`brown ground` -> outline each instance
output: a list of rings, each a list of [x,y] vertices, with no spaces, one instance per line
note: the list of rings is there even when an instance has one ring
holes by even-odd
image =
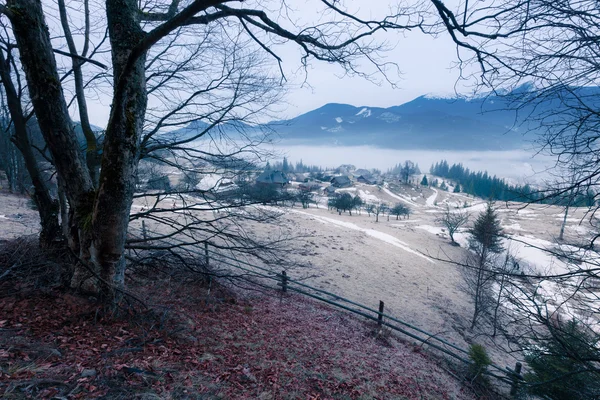
[[[94,302],[77,296],[51,291],[32,293],[0,298],[0,397],[8,399],[43,398],[172,399],[475,399],[474,391],[455,377],[464,374],[421,350],[353,317],[299,296],[290,295],[280,298],[266,294],[234,295],[226,290],[214,290],[209,296],[204,286],[169,280],[158,280],[147,286],[130,285],[153,309],[122,319],[107,318]]]

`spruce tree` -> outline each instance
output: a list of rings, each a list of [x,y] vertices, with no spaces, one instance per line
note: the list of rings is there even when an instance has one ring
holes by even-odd
[[[492,206],[492,203],[488,203],[485,211],[480,214],[474,224],[470,232],[474,240],[481,245],[482,248],[494,253],[500,253],[503,249],[501,235],[502,231],[499,219],[495,211]]]
[[[466,269],[464,275],[466,282],[467,292],[473,297],[474,309],[471,324],[471,329],[474,328],[480,317],[487,312],[490,305],[491,287],[494,281],[493,262],[495,253],[500,253],[503,249],[501,239],[501,229],[500,222],[492,206],[490,201],[485,209],[478,217],[470,231],[471,237],[470,244],[473,251],[469,261],[470,267]]]
[[[426,186],[428,186],[428,182],[427,177],[425,174],[421,182],[421,185]]]
[[[289,169],[289,164],[287,159],[285,156],[283,159],[282,167],[282,171],[284,172],[288,172],[290,168]]]
[[[458,182],[454,188],[453,193],[460,193],[461,191],[460,184],[459,186]]]

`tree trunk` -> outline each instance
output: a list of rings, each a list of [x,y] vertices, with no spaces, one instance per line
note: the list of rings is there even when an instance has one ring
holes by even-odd
[[[89,264],[89,253],[85,247],[90,240],[92,213],[95,195],[94,186],[78,143],[63,92],[58,73],[50,39],[40,0],[8,0],[8,14],[19,49],[21,62],[24,70],[32,105],[45,141],[51,153],[58,174],[66,183],[66,194],[72,211],[73,223],[77,228],[73,236],[69,241],[84,263]],[[82,282],[73,282],[72,285],[79,286]],[[79,271],[83,274],[89,267]]]
[[[479,256],[477,274],[477,279],[475,283],[474,306],[474,310],[472,318],[471,329],[475,327],[480,313],[481,313],[483,305],[483,296],[484,274],[486,265],[487,253],[486,249],[482,248]]]
[[[569,199],[569,203],[565,208],[565,210],[563,220],[561,227],[560,232],[558,239],[562,241],[564,236],[564,232],[567,220],[569,208],[570,201]]]
[[[60,177],[57,177],[58,198],[60,210],[60,217],[63,235],[65,238],[69,238],[69,211],[68,204],[66,196],[66,190],[64,187],[64,183]]]
[[[56,200],[52,198],[34,154],[29,140],[26,123],[19,97],[12,81],[8,64],[3,52],[0,49],[0,77],[4,86],[7,100],[7,104],[14,128],[14,135],[12,140],[21,153],[27,170],[31,179],[34,189],[34,197],[40,218],[41,227],[40,240],[41,247],[49,247],[61,239],[61,232],[58,217],[59,206]]]
[[[124,249],[131,205],[134,191],[139,155],[140,142],[147,102],[145,71],[145,53],[138,57],[132,65],[127,64],[132,51],[145,35],[139,24],[139,15],[136,0],[106,0],[110,41],[111,39],[115,91],[109,123],[107,128],[97,198],[93,215],[93,258],[101,270],[103,297],[114,304],[118,303],[124,283],[125,262]]]
[[[495,305],[494,313],[493,318],[493,332],[492,337],[495,337],[497,333],[498,323],[497,324],[498,318],[498,313],[500,305],[501,297],[504,286],[505,280],[505,275],[506,274],[502,273],[502,278],[500,283],[500,287],[498,293]]]

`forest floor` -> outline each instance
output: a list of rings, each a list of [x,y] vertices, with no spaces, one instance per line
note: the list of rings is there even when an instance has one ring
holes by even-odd
[[[466,374],[444,361],[357,318],[295,295],[280,297],[260,292],[234,294],[231,290],[215,288],[209,293],[205,284],[160,280],[133,288],[149,308],[117,318],[103,314],[95,300],[55,290],[20,291],[12,296],[0,296],[0,398],[85,399],[91,398],[122,399],[467,399],[478,398],[472,386],[458,377]]]

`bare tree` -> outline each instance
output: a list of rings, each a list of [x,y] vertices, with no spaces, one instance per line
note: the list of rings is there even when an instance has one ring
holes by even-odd
[[[59,202],[51,196],[48,180],[37,160],[29,136],[27,124],[27,118],[24,112],[19,91],[14,85],[12,71],[15,66],[11,50],[11,45],[5,37],[3,41],[7,48],[5,56],[5,50],[0,49],[0,76],[4,90],[1,97],[6,99],[6,104],[8,111],[7,120],[12,122],[12,127],[6,126],[5,135],[12,130],[13,134],[11,140],[19,150],[34,190],[33,198],[39,212],[41,225],[40,242],[42,246],[49,246],[61,237],[61,231],[59,221]],[[17,74],[16,79],[20,79]]]
[[[4,171],[8,184],[8,189],[12,192],[16,192],[22,194],[26,192],[28,182],[27,181],[28,176],[25,169],[23,157],[22,156],[12,141],[12,130],[10,124],[10,116],[6,104],[6,98],[3,90],[0,95],[0,169]]]
[[[416,168],[415,170],[415,165],[412,161],[408,160],[407,160],[401,168],[400,172],[401,178],[405,184],[408,184],[411,176],[415,174]]]
[[[454,239],[454,234],[463,226],[468,223],[470,216],[468,212],[459,209],[451,210],[448,204],[445,209],[443,214],[436,219],[436,223],[444,226],[447,230],[453,245],[458,245]]]
[[[108,0],[105,8],[96,9],[99,22],[107,25],[110,43],[112,82],[112,106],[103,144],[100,174],[97,185],[87,159],[80,151],[69,112],[46,22],[45,11],[38,0],[9,0],[0,10],[9,19],[18,47],[34,111],[55,164],[58,176],[65,184],[66,197],[72,210],[73,225],[77,227],[71,242],[83,262],[96,278],[102,297],[110,303],[117,304],[124,284],[125,259],[124,253],[138,163],[141,156],[154,152],[163,147],[162,143],[149,143],[160,129],[146,134],[144,126],[154,106],[148,102],[152,87],[148,86],[151,78],[147,73],[147,63],[157,59],[153,52],[171,41],[173,46],[188,46],[193,49],[195,31],[199,29],[211,38],[211,30],[226,27],[240,33],[261,50],[279,62],[280,58],[269,44],[274,40],[296,44],[304,54],[302,60],[305,65],[312,59],[338,63],[348,72],[368,77],[368,73],[357,69],[356,60],[365,59],[373,62],[377,70],[384,72],[388,65],[377,62],[377,52],[383,48],[370,39],[378,31],[418,27],[421,21],[402,8],[380,20],[363,19],[340,4],[323,1],[319,4],[330,18],[315,25],[298,25],[289,8],[273,17],[270,9],[237,7],[221,1],[194,0],[184,5],[179,2],[155,2],[141,5],[132,0]],[[68,57],[84,62],[84,66],[95,65],[91,57],[74,53],[69,45]],[[216,118],[208,124],[214,128],[218,123]],[[159,126],[164,119],[160,116],[154,125]],[[235,51],[252,51],[245,46]],[[158,80],[171,76],[167,73]]]
[[[386,203],[380,202],[376,204],[375,204],[372,212],[376,217],[376,222],[380,221],[379,220],[379,216],[380,214],[384,214],[388,211],[389,207]]]
[[[571,182],[567,176],[559,188],[551,187],[538,193],[543,201],[568,195],[576,188],[581,193],[586,193],[589,189],[597,193],[600,162],[598,151],[600,108],[596,87],[600,74],[597,58],[595,34],[600,28],[600,19],[595,2],[590,0],[557,3],[549,0],[500,1],[492,4],[468,3],[454,9],[437,0],[430,1],[440,18],[438,27],[446,31],[457,45],[461,56],[459,61],[462,71],[475,71],[462,77],[474,80],[481,90],[492,90],[491,94],[499,95],[505,100],[499,107],[515,110],[515,128],[528,132],[536,143],[539,152],[553,157],[557,167],[578,171],[577,179]],[[466,68],[471,63],[476,69]],[[527,88],[514,91],[523,85]]]
[[[408,218],[410,215],[410,210],[408,207],[401,203],[397,203],[391,208],[390,213],[396,216],[397,221],[399,217],[399,216],[403,216],[404,218]]]

